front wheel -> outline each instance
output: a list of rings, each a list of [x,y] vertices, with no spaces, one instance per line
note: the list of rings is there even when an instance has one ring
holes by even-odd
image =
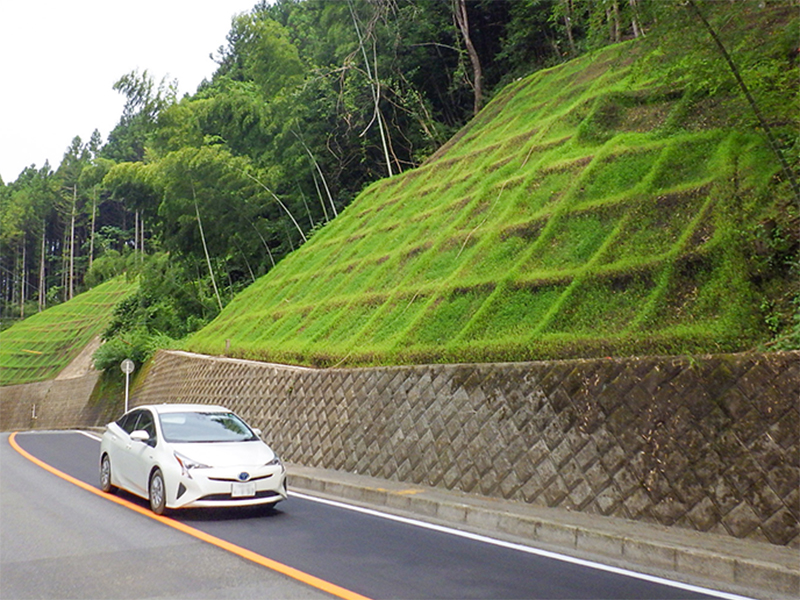
[[[108,455],[104,454],[101,460],[100,469],[100,486],[103,492],[110,493],[115,493],[117,488],[112,485],[111,472],[111,464]]]
[[[151,475],[149,485],[149,500],[151,509],[155,514],[162,515],[164,514],[166,507],[166,490],[163,475],[160,469],[156,469]]]

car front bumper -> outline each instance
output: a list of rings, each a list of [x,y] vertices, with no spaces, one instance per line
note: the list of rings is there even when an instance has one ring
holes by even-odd
[[[181,474],[176,484],[170,486],[168,508],[251,506],[265,504],[273,504],[287,498],[286,473],[281,465],[253,470],[246,468],[227,468],[193,469],[190,476]],[[247,472],[251,475],[244,481],[239,479],[239,473]]]

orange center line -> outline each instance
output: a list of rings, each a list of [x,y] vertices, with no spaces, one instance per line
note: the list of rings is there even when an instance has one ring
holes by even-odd
[[[16,440],[17,432],[13,432],[9,437],[9,442],[13,449],[27,459],[43,469],[89,492],[120,505],[198,539],[218,547],[245,559],[302,582],[310,586],[328,593],[344,600],[370,600],[369,598],[274,560],[265,557],[259,554],[170,518],[158,515],[134,503],[119,497],[105,493],[98,489],[55,468],[32,455],[20,447]]]

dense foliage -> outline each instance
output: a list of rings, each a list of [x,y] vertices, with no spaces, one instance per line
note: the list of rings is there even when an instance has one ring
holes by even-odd
[[[505,86],[523,76],[624,40],[637,39],[634,73],[643,79],[657,74],[664,95],[681,100],[670,115],[672,131],[705,114],[725,114],[725,125],[747,131],[768,127],[775,132],[777,150],[796,158],[796,99],[791,94],[797,74],[796,24],[787,26],[795,8],[793,0],[730,3],[627,0],[280,0],[261,4],[233,19],[226,44],[216,52],[217,70],[194,94],[177,99],[174,82],[156,82],[148,72],[123,74],[114,87],[127,99],[120,121],[104,143],[96,133],[88,143],[73,139],[58,168],[31,166],[0,191],[0,315],[4,323],[62,301],[125,270],[138,269],[142,288],[117,311],[107,337],[129,335],[179,338],[211,321],[234,296],[315,235],[373,181],[412,170],[425,162]],[[765,289],[763,316],[780,342],[791,346],[795,291],[784,283],[798,263],[797,207],[789,193],[773,206],[771,213],[742,230],[761,266],[752,281]],[[581,142],[600,144],[614,136],[615,102],[573,112]],[[728,67],[690,6],[699,8],[731,51],[766,122],[758,122],[744,100]],[[710,111],[722,97],[733,107],[717,113]],[[692,126],[711,128],[721,123],[698,123]]]
[[[181,264],[189,282],[201,282],[223,303],[298,246],[318,227],[333,218],[370,181],[417,166],[470,118],[474,109],[475,73],[453,12],[460,3],[467,7],[469,39],[481,63],[481,88],[488,99],[496,87],[512,78],[569,57],[594,44],[611,41],[604,3],[597,0],[387,0],[367,1],[281,0],[256,4],[250,13],[234,17],[226,45],[217,51],[218,71],[193,95],[177,99],[175,82],[155,80],[147,71],[123,74],[113,87],[127,98],[119,123],[104,143],[97,131],[87,143],[76,136],[58,167],[32,165],[6,186],[0,182],[0,315],[5,323],[67,299],[124,267],[126,254],[166,251]],[[617,35],[632,36],[639,3],[613,2],[619,10],[610,14]],[[94,260],[105,255],[113,255],[95,267]],[[202,248],[201,223],[208,248]]]

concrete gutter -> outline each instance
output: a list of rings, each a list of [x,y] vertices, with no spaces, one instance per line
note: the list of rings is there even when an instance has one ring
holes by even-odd
[[[720,535],[536,506],[324,469],[287,465],[290,490],[347,502],[487,536],[674,580],[740,595],[769,600],[800,599],[800,550]]]

